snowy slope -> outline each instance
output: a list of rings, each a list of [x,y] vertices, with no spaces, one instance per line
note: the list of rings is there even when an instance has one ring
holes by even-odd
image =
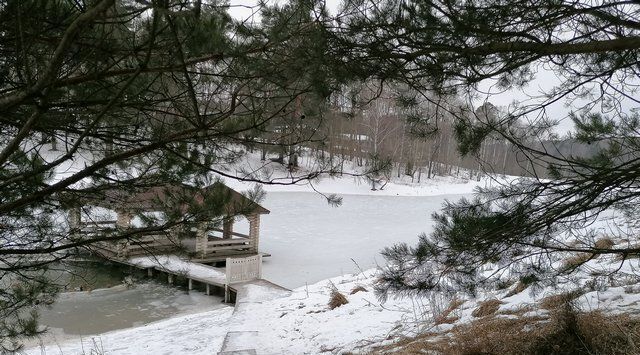
[[[496,313],[506,314],[530,306],[529,317],[533,314],[544,316],[546,311],[538,308],[539,302],[548,296],[558,294],[559,290],[549,288],[532,292],[528,289],[508,297],[513,288],[484,292],[476,299],[462,297],[462,304],[449,315],[458,319],[450,324],[435,325],[434,320],[449,305],[449,300],[436,297],[392,299],[381,304],[371,291],[376,279],[377,270],[369,270],[364,272],[325,280],[309,286],[297,288],[288,296],[262,302],[249,302],[241,304],[232,315],[229,308],[195,315],[184,316],[136,328],[108,333],[45,348],[46,354],[77,354],[88,353],[90,349],[97,349],[106,354],[139,354],[143,353],[164,354],[214,354],[219,350],[227,331],[250,331],[258,333],[245,348],[256,348],[259,354],[303,354],[365,352],[372,347],[389,343],[399,335],[414,335],[421,331],[445,332],[456,325],[471,321],[475,318],[472,314],[482,301],[496,298],[502,303]],[[601,309],[616,312],[637,311],[640,303],[640,287],[627,285],[610,287],[605,291],[593,290],[581,296],[578,301],[583,310]],[[328,305],[332,285],[345,295],[349,303],[331,310]],[[30,349],[27,354],[39,354],[41,349]],[[351,294],[359,286],[366,290]]]
[[[519,289],[515,278],[509,287],[498,289],[490,287],[480,289],[477,298],[462,294],[451,297],[435,294],[425,297],[391,299],[382,304],[372,292],[376,279],[376,269],[333,278],[294,289],[292,293],[275,299],[255,299],[240,303],[233,313],[229,308],[193,315],[183,316],[138,327],[50,345],[44,349],[47,354],[76,354],[89,353],[92,348],[106,354],[138,354],[142,353],[175,354],[214,354],[219,351],[228,332],[248,332],[256,336],[238,339],[240,348],[254,348],[261,354],[294,354],[343,353],[348,352],[365,353],[373,347],[392,343],[401,336],[412,336],[420,332],[445,333],[455,327],[478,319],[473,313],[486,301],[498,300],[499,305],[494,312],[497,317],[533,316],[545,318],[549,311],[540,307],[547,297],[582,288],[586,292],[575,301],[583,311],[603,310],[609,313],[636,313],[640,311],[640,288],[639,259],[630,259],[623,263],[613,257],[601,256],[588,261],[585,267],[572,276],[563,278],[557,287],[529,288]],[[328,307],[332,285],[344,294],[349,303],[332,310]],[[619,224],[615,219],[599,221],[591,226],[602,236]],[[437,321],[455,300],[459,303],[447,316],[447,322]],[[554,263],[556,267],[561,267],[572,254],[558,256]],[[484,271],[491,274],[496,268],[488,264]],[[42,349],[29,349],[28,354],[40,354]],[[367,290],[350,294],[359,285]],[[363,224],[362,228],[373,231],[371,224]],[[623,247],[626,241],[614,241]],[[295,267],[288,267],[287,271],[295,271]]]
[[[93,349],[109,354],[214,354],[219,350],[227,331],[249,330],[258,332],[257,343],[248,345],[262,350],[258,353],[287,354],[310,354],[339,349],[355,349],[383,339],[403,322],[414,320],[415,305],[409,299],[384,305],[379,303],[372,292],[364,291],[348,295],[358,285],[370,290],[376,271],[370,270],[361,274],[338,277],[294,290],[291,295],[266,302],[244,302],[232,316],[230,308],[175,318],[150,324],[146,326],[108,333],[49,346],[43,349],[37,348],[27,350],[27,354],[40,354],[42,349],[48,354],[77,354],[88,353]],[[333,310],[327,308],[331,283],[348,296],[349,303]]]

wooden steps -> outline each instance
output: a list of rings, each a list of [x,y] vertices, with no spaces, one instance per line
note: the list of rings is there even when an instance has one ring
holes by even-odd
[[[255,349],[247,348],[247,344],[256,344],[258,337],[258,331],[231,331],[226,334],[220,353],[219,351],[217,355],[256,355],[257,353]]]

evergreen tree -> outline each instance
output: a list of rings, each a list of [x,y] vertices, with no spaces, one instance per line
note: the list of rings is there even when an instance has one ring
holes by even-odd
[[[282,9],[263,7],[265,22],[258,28],[252,28],[228,15],[226,2],[193,0],[84,0],[2,0],[0,4],[0,194],[0,351],[11,351],[18,347],[22,338],[38,334],[37,309],[54,301],[58,287],[45,277],[48,265],[75,255],[98,241],[134,238],[146,229],[136,228],[106,236],[78,238],[67,229],[67,218],[61,205],[62,196],[97,197],[105,189],[117,188],[126,191],[139,187],[184,182],[199,187],[212,183],[213,173],[251,181],[261,181],[260,174],[237,176],[225,168],[244,154],[243,144],[252,145],[256,132],[268,127],[271,121],[292,111],[297,97],[304,93],[325,99],[337,84],[329,69],[316,66],[325,45],[320,17],[292,21],[289,17],[277,15]],[[161,231],[184,222],[182,214],[169,214],[166,221],[154,230]],[[298,175],[284,182],[268,180],[267,183],[286,183],[316,176],[324,167],[307,175]],[[316,7],[313,2],[296,2],[290,6],[308,12]],[[309,74],[292,77],[291,72]]]
[[[450,117],[455,117],[455,131],[460,153],[481,158],[487,139],[501,139],[516,153],[517,162],[529,177],[499,187],[483,189],[476,198],[446,204],[443,211],[434,215],[436,226],[433,234],[421,236],[417,246],[397,245],[383,251],[391,264],[384,272],[380,286],[383,297],[390,291],[405,293],[427,292],[434,289],[457,290],[463,287],[472,292],[482,282],[495,282],[508,273],[483,274],[481,265],[490,264],[528,280],[555,282],[557,275],[569,273],[580,267],[560,268],[551,261],[575,253],[591,256],[581,262],[600,255],[619,255],[621,260],[640,253],[636,231],[626,227],[637,225],[640,187],[640,160],[638,103],[636,95],[639,76],[637,65],[640,52],[640,5],[624,1],[540,1],[518,0],[455,1],[443,0],[411,1],[383,1],[354,0],[346,2],[343,8],[350,16],[342,17],[336,25],[333,50],[360,80],[370,77],[404,82],[423,92],[434,92],[441,97],[464,95],[470,102],[459,110],[449,110]],[[516,91],[550,74],[554,77],[534,94],[489,113],[474,109],[483,105],[482,90]],[[620,221],[609,233],[614,240],[629,239],[629,243],[611,246],[596,242],[598,237],[589,225],[607,210],[626,218],[624,229]],[[574,132],[565,139],[558,139],[557,122],[573,121]],[[559,103],[567,104],[571,112],[565,116],[558,109]],[[437,121],[426,122],[437,130]]]

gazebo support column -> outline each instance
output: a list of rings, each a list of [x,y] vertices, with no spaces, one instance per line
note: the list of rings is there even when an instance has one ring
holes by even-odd
[[[199,223],[196,234],[196,239],[195,246],[196,254],[204,257],[207,253],[207,246],[208,242],[207,227],[205,223]]]
[[[260,214],[252,214],[246,217],[248,218],[250,225],[250,229],[249,233],[251,250],[253,252],[258,252],[259,244],[259,240],[260,218]]]
[[[233,217],[225,217],[223,221],[223,239],[230,239],[232,238],[233,228],[233,224],[234,222]]]
[[[117,210],[116,225],[116,229],[127,229],[131,227],[132,214],[128,211],[122,210]],[[118,243],[116,247],[116,253],[117,257],[124,258],[128,256],[129,250],[129,244],[130,244],[128,240],[122,240],[117,242]]]
[[[124,228],[122,229],[130,228],[131,224],[132,216],[131,212],[120,210],[117,212],[116,227],[119,228]]]
[[[75,208],[71,208],[68,212],[68,221],[69,225],[70,233],[73,237],[79,237],[79,233],[81,228],[81,211],[80,207],[73,207]]]

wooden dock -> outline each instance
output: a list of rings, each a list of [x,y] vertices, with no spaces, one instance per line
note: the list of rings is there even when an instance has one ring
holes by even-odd
[[[224,268],[210,266],[182,258],[175,255],[158,255],[156,256],[142,256],[126,258],[115,258],[110,260],[148,271],[148,275],[152,276],[154,272],[160,272],[167,275],[168,281],[171,285],[176,277],[187,278],[189,290],[193,288],[193,281],[206,285],[206,293],[210,294],[212,287],[224,290],[225,302],[235,302],[233,316],[242,317],[242,313],[250,312],[251,304],[267,302],[273,299],[289,296],[292,291],[261,278],[261,271],[262,255],[243,258],[230,258],[226,260],[226,267]],[[259,345],[259,332],[254,330],[230,329],[226,335],[218,355],[252,355],[258,353],[255,347]]]
[[[148,276],[152,276],[158,272],[166,274],[168,283],[172,285],[177,277],[187,279],[189,291],[194,288],[194,281],[205,285],[205,293],[209,296],[212,292],[212,288],[224,291],[224,301],[228,303],[233,302],[238,298],[238,294],[247,294],[247,289],[251,284],[256,287],[276,289],[280,291],[285,289],[261,278],[261,272],[262,254],[251,257],[239,258],[228,258],[226,267],[215,267],[169,254],[169,255],[140,256],[125,258],[109,258],[109,260],[147,271]]]
[[[194,281],[199,282],[205,285],[207,295],[211,294],[211,286],[224,289],[226,285],[226,276],[224,268],[219,268],[185,260],[174,255],[160,255],[158,256],[141,256],[118,260],[126,264],[142,269],[147,270],[148,275],[152,276],[154,272],[161,272],[167,274],[168,283],[173,285],[174,277],[182,277],[188,279],[188,289],[192,290]]]

